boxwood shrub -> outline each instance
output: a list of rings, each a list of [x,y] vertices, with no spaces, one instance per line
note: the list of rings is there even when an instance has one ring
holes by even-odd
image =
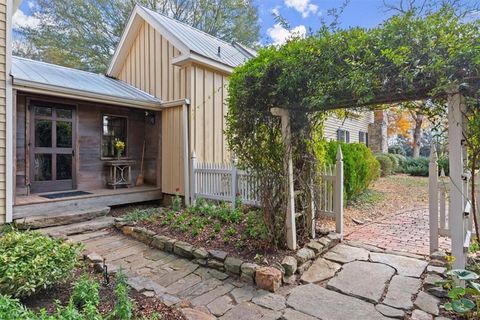
[[[28,296],[36,292],[41,289],[45,289],[59,283],[69,280],[78,262],[78,256],[82,247],[78,244],[66,243],[61,240],[48,237],[37,232],[30,231],[22,232],[15,230],[4,233],[0,238],[0,293],[19,298]]]
[[[380,163],[381,172],[381,176],[383,177],[391,175],[393,172],[393,163],[390,157],[385,154],[376,154],[375,156],[377,161]]]
[[[373,154],[370,149],[363,144],[357,143],[345,144],[333,141],[326,144],[326,160],[327,164],[334,164],[336,160],[336,156],[339,144],[341,145],[344,162],[344,184],[345,196],[347,201],[352,199],[364,192],[372,182],[376,180],[379,176],[380,165]]]
[[[417,158],[408,158],[407,160],[406,169],[406,173],[407,173],[413,176],[428,176],[429,172],[429,159],[425,157],[419,157]]]

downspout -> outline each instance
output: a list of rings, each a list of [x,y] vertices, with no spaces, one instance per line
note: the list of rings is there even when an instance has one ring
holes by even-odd
[[[189,140],[189,110],[190,100],[186,99],[182,106],[183,132],[183,152],[184,158],[183,156],[184,176],[184,189],[185,205],[188,206],[190,205],[190,164],[189,157],[190,153]]]

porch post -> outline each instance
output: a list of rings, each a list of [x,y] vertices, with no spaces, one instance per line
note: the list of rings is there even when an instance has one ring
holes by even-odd
[[[453,269],[464,269],[466,262],[466,255],[463,248],[465,235],[464,224],[464,218],[463,183],[462,179],[463,169],[462,131],[463,119],[461,109],[464,104],[464,97],[457,91],[449,94],[448,99],[448,132],[449,154],[450,198],[449,209],[450,217],[449,226],[451,238],[452,253],[455,258]]]
[[[429,219],[430,241],[430,253],[437,251],[439,246],[438,219],[438,171],[437,154],[434,142],[432,144],[430,157],[429,172]]]
[[[189,206],[191,202],[190,195],[190,174],[189,157],[190,153],[189,148],[189,121],[188,106],[189,104],[187,100],[182,106],[183,130],[183,149],[184,183],[184,196],[185,206]]]
[[[295,205],[293,169],[293,165],[291,145],[290,116],[288,110],[279,108],[272,108],[271,111],[272,115],[281,117],[282,133],[284,144],[286,149],[285,162],[285,172],[287,172],[288,179],[287,196],[286,228],[287,236],[287,245],[290,250],[296,250],[296,236],[295,213]]]

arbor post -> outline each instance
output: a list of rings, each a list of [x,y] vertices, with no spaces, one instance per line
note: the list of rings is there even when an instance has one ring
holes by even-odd
[[[335,203],[334,207],[335,209],[335,213],[336,233],[340,235],[343,241],[343,237],[344,203],[343,199],[344,193],[344,179],[343,156],[341,147],[339,146],[337,151],[335,173]]]
[[[290,115],[288,109],[276,108],[271,108],[272,115],[281,117],[282,137],[286,152],[285,157],[285,171],[287,174],[287,204],[286,221],[287,245],[290,250],[296,250],[296,236],[295,213],[295,200],[294,189],[293,166],[291,142]]]
[[[429,169],[429,220],[430,242],[430,253],[437,251],[439,246],[438,219],[438,159],[436,151],[435,145],[436,144],[432,143],[430,158]]]
[[[448,95],[448,133],[449,155],[450,198],[449,209],[449,218],[450,216],[449,226],[451,238],[452,253],[455,258],[453,265],[453,269],[464,269],[466,264],[466,254],[464,251],[465,232],[464,201],[464,197],[462,176],[464,171],[463,164],[464,164],[463,157],[462,143],[463,137],[462,135],[463,123],[462,109],[465,104],[464,97],[458,91],[452,92]]]

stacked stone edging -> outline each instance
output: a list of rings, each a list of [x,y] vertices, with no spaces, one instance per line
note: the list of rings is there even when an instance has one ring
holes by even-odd
[[[296,275],[302,275],[311,265],[316,258],[327,251],[336,244],[340,242],[341,238],[338,234],[331,233],[320,238],[312,240],[296,252],[294,256],[288,256],[283,259],[282,263],[275,266],[261,266],[254,263],[244,261],[237,257],[229,256],[228,253],[220,250],[208,250],[202,247],[196,247],[189,243],[158,234],[145,228],[136,226],[135,223],[126,222],[121,218],[115,218],[115,227],[124,234],[132,237],[156,249],[174,254],[183,258],[189,259],[200,265],[238,276],[244,281],[248,283],[255,284],[260,288],[274,292],[284,283],[289,284],[294,283],[297,279]]]

